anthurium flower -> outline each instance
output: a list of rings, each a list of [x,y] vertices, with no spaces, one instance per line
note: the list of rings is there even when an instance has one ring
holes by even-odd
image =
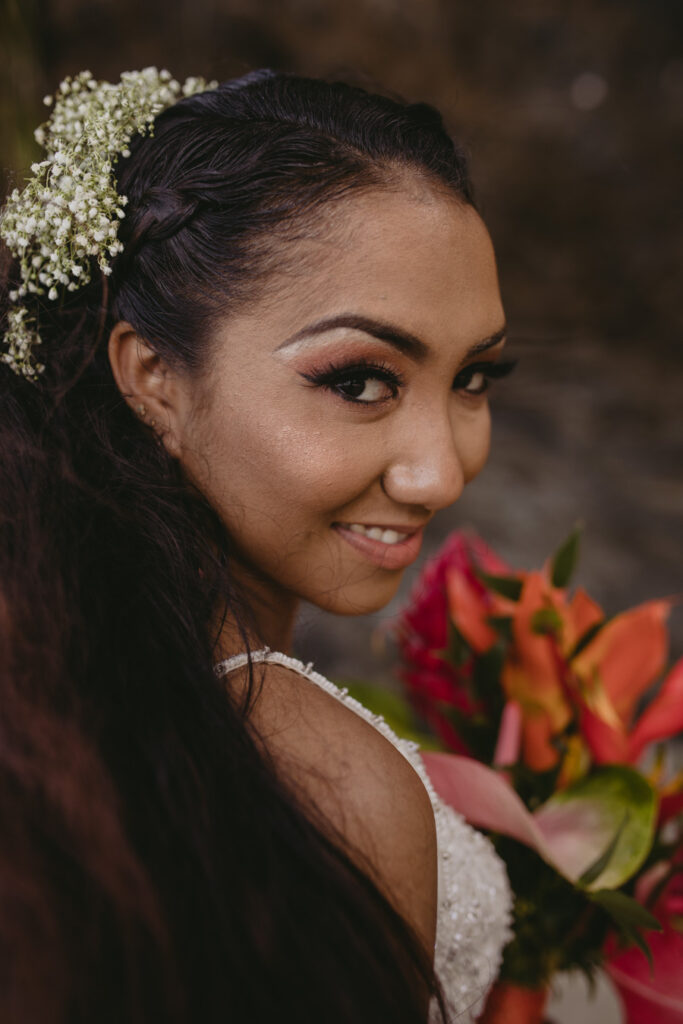
[[[442,799],[465,817],[471,824],[510,836],[530,847],[567,879],[592,891],[618,888],[638,870],[651,848],[656,820],[656,796],[652,787],[640,773],[625,766],[609,766],[554,795],[533,813],[529,811],[504,776],[471,758],[440,752],[422,752],[421,757],[435,789]]]
[[[668,639],[665,623],[673,603],[669,600],[657,600],[645,603],[616,616],[607,624],[573,661],[573,668],[576,674],[588,683],[597,677],[609,697],[620,719],[629,722],[638,700],[655,681],[665,667]]]
[[[605,625],[570,664],[577,684],[581,706],[581,731],[597,763],[622,761],[634,763],[648,744],[674,735],[683,729],[683,658],[671,669],[657,695],[640,717],[635,717],[639,700],[653,685],[664,669],[668,647],[666,622],[673,600],[660,600],[648,602],[617,616]]]

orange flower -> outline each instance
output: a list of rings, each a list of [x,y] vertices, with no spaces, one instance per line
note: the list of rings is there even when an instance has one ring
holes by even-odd
[[[572,671],[582,709],[581,730],[595,760],[600,763],[623,761],[633,763],[648,743],[671,736],[683,729],[683,659],[672,668],[658,695],[636,721],[636,711],[639,700],[651,687],[664,669],[667,657],[668,639],[666,623],[673,601],[666,599],[647,602],[617,616],[607,624],[572,662]]]
[[[515,573],[522,585],[519,601],[515,601],[489,590],[484,591],[478,581],[474,582],[455,566],[446,577],[449,610],[452,620],[472,649],[478,654],[485,652],[496,642],[497,636],[489,621],[490,616],[508,616],[512,623],[513,642],[502,671],[501,682],[507,699],[518,703],[522,713],[522,753],[524,762],[534,770],[548,770],[557,764],[560,753],[553,741],[565,729],[572,717],[572,704],[568,690],[566,659],[576,643],[589,628],[603,619],[603,611],[581,588],[568,603],[565,591],[551,586],[549,564],[541,571]],[[546,617],[548,632],[538,633],[538,615]]]
[[[563,618],[564,629],[562,639],[562,648],[564,656],[568,656],[578,641],[591,628],[604,618],[604,613],[600,607],[582,588],[578,588],[566,609]]]
[[[433,682],[434,672],[441,681],[438,698],[465,713],[486,710],[486,698],[473,697],[468,685],[476,674],[477,660],[501,642],[505,653],[499,680],[505,702],[518,707],[521,759],[535,772],[556,768],[565,748],[558,785],[562,787],[583,774],[589,761],[634,763],[647,744],[683,731],[683,662],[673,667],[656,698],[638,719],[635,713],[640,700],[660,676],[666,661],[668,639],[666,621],[674,600],[649,601],[606,622],[603,610],[581,587],[570,598],[565,587],[553,586],[552,578],[566,579],[568,574],[556,573],[559,555],[548,560],[541,571],[512,571],[476,538],[454,534],[435,564],[426,594],[403,618],[410,628],[403,633],[403,650],[417,666],[415,637],[421,637],[418,683],[413,680],[414,672],[404,673],[415,689],[436,695]],[[447,624],[440,617],[445,610],[472,653],[456,665],[443,660],[443,649],[447,644]],[[517,585],[520,589],[514,597],[501,595]],[[505,584],[486,577],[486,573],[505,578]],[[574,719],[580,730],[568,729]],[[495,657],[485,664],[495,666]],[[581,640],[584,646],[574,654]]]
[[[572,716],[571,706],[566,695],[563,661],[559,655],[557,639],[551,634],[540,634],[533,628],[533,622],[538,613],[550,610],[560,615],[562,610],[562,594],[550,585],[542,572],[530,572],[525,575],[519,602],[506,602],[512,614],[512,627],[514,643],[503,667],[501,681],[508,699],[516,701],[522,709],[522,749],[524,762],[534,770],[543,771],[555,766],[561,754],[553,744],[553,738],[567,726]]]
[[[492,604],[491,597],[482,593],[481,584],[476,584],[456,566],[446,570],[446,587],[450,617],[470,647],[477,653],[482,653],[489,649],[496,641],[496,634],[486,620],[492,612]]]

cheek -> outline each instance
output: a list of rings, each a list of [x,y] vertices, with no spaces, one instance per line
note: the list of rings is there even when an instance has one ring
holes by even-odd
[[[241,534],[250,518],[252,528],[280,535],[292,529],[303,532],[316,525],[315,516],[333,516],[334,511],[354,498],[372,482],[377,460],[369,446],[349,444],[349,437],[332,423],[323,427],[317,417],[315,422],[296,423],[293,410],[286,410],[270,402],[255,407],[231,409],[229,415],[213,417],[203,423],[193,444],[200,458],[195,457],[191,469],[210,500],[218,506],[229,526],[235,529],[239,517]]]
[[[475,419],[463,425],[459,432],[458,439],[458,450],[466,483],[474,479],[483,468],[489,455],[491,438],[491,420],[489,408],[486,404],[478,414]]]
[[[329,510],[345,500],[354,475],[347,445],[328,431],[323,431],[319,426],[302,428],[278,423],[266,431],[263,437],[255,437],[252,442],[255,453],[254,465],[260,464],[265,470],[264,485],[269,501],[283,502],[292,516],[303,513]]]

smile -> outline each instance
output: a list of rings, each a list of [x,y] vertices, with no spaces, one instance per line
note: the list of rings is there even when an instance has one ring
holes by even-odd
[[[340,537],[368,560],[385,569],[401,569],[411,564],[418,557],[422,543],[423,527],[400,530],[392,527],[372,526],[356,523],[336,523],[331,526]]]
[[[367,536],[374,540],[378,540],[385,544],[396,544],[406,539],[410,535],[407,533],[402,533],[390,528],[385,529],[376,526],[368,527],[362,524],[354,523],[349,524],[338,524],[352,532]]]

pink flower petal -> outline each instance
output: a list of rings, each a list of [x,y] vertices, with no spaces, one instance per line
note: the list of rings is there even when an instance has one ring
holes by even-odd
[[[533,848],[543,859],[571,881],[576,882],[586,869],[603,853],[613,834],[612,823],[595,801],[578,799],[559,806],[545,805],[532,815],[519,797],[502,775],[469,757],[424,751],[421,756],[436,791],[442,799],[465,817],[471,824],[508,835]]]
[[[549,860],[551,856],[541,831],[518,795],[501,775],[474,759],[451,754],[422,751],[421,756],[434,788],[443,800],[465,817],[470,824],[504,833],[535,849]]]
[[[515,764],[519,757],[521,747],[522,729],[522,708],[516,701],[507,701],[502,714],[500,727],[493,759],[494,766],[501,767]]]

